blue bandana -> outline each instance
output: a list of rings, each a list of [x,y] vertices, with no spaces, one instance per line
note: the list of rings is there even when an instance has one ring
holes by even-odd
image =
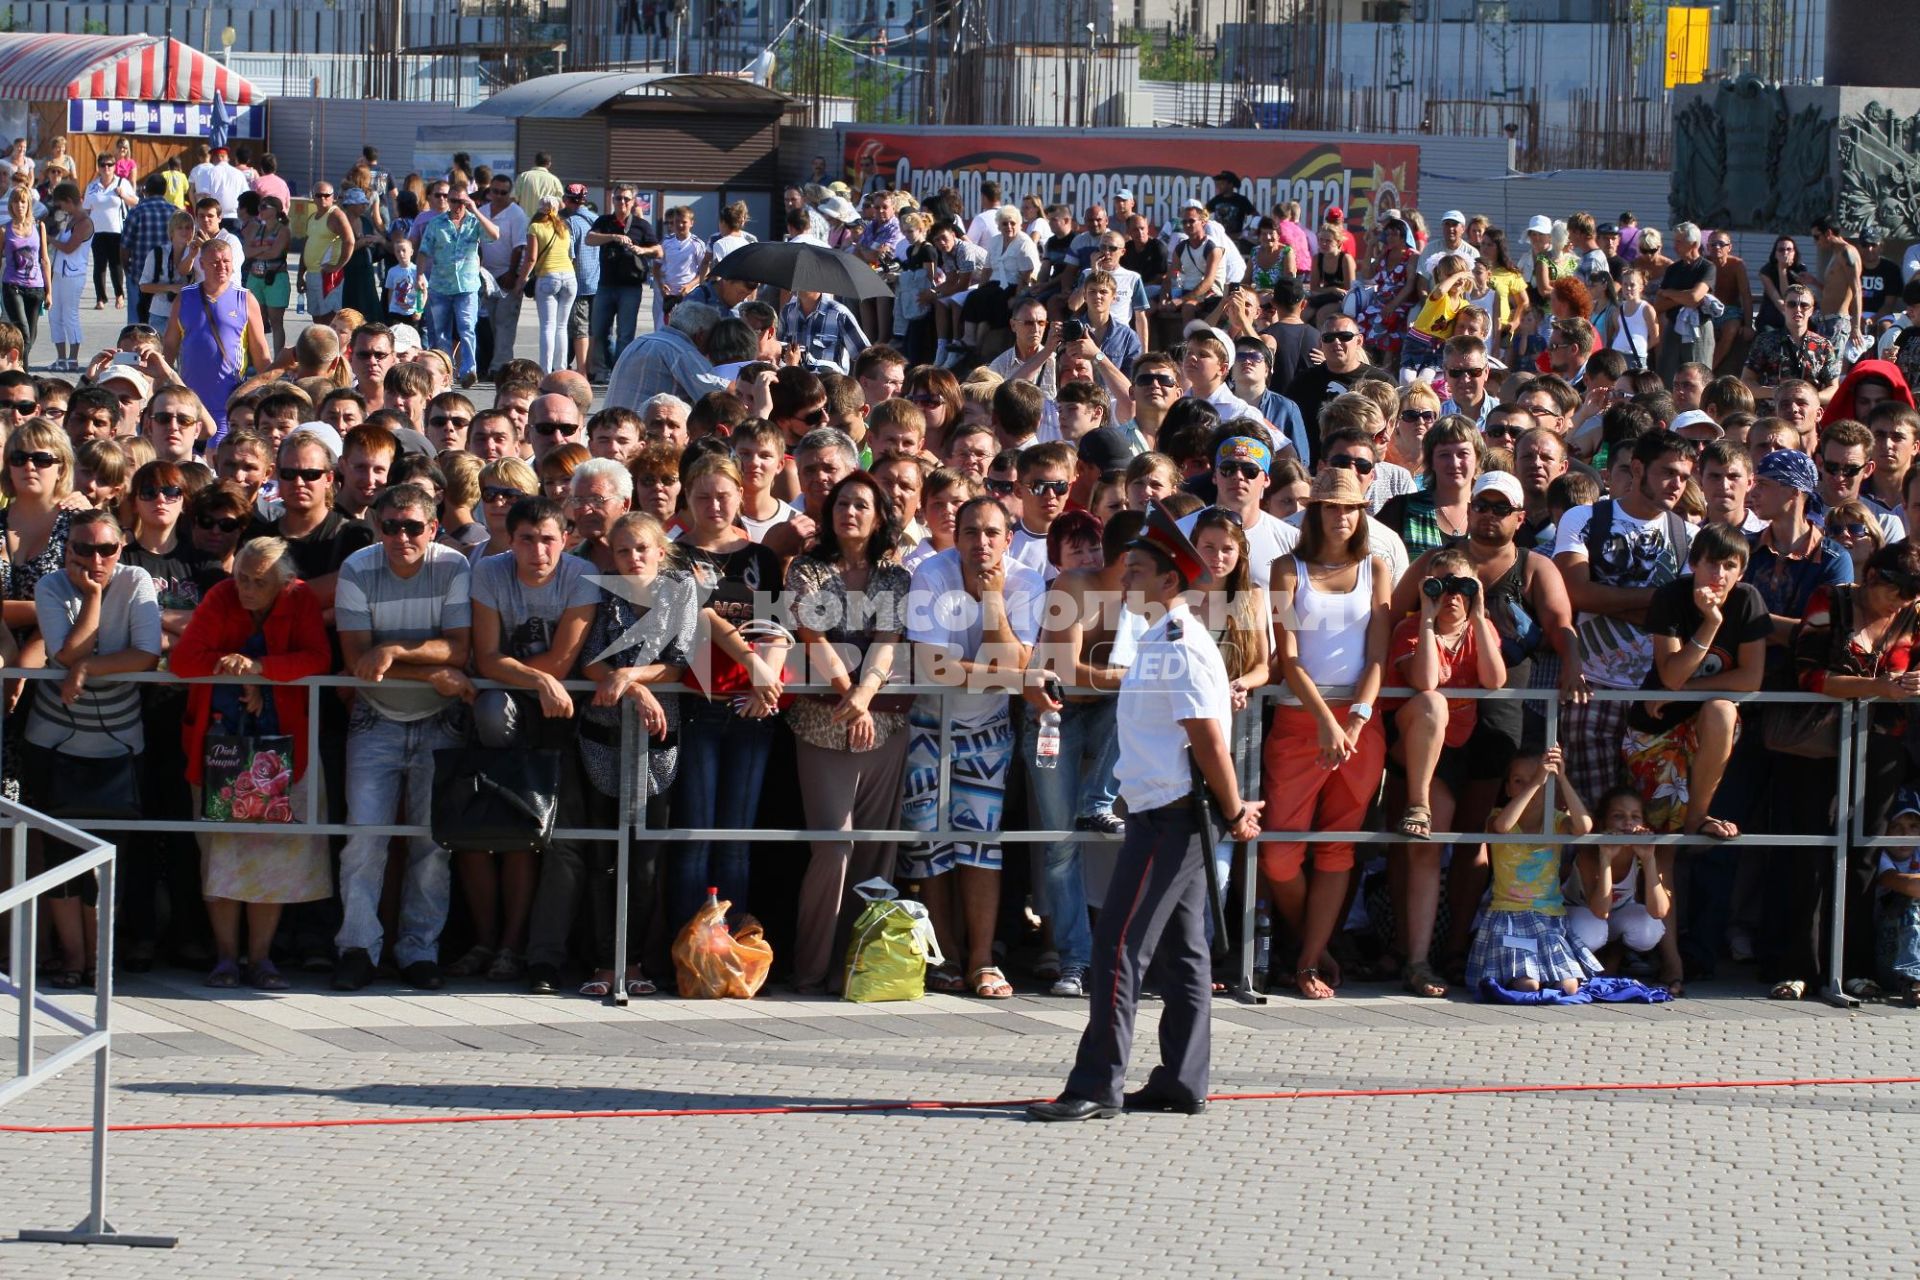
[[[1818,474],[1814,462],[1807,454],[1793,450],[1780,449],[1767,454],[1756,464],[1756,478],[1765,479],[1796,489],[1807,496],[1806,515],[1811,517],[1823,511],[1825,506],[1818,494]]]

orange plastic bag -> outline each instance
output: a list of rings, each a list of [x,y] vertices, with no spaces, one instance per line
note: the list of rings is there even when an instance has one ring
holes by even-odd
[[[679,994],[686,998],[751,998],[765,984],[774,956],[760,925],[751,922],[735,934],[726,924],[726,913],[731,904],[712,895],[680,932],[672,948]]]

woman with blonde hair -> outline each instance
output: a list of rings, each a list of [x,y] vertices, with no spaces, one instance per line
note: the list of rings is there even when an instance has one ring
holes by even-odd
[[[0,471],[0,494],[9,499],[0,514],[0,617],[22,643],[22,652],[38,655],[29,639],[35,628],[34,592],[40,577],[59,572],[64,567],[69,529],[73,514],[68,498],[72,490],[74,464],[67,433],[46,419],[32,418],[16,427],[6,441],[5,466]],[[28,665],[40,665],[39,658],[33,655]]]
[[[551,373],[567,368],[569,359],[567,327],[579,286],[571,258],[572,233],[561,212],[558,198],[543,195],[529,224],[525,256],[530,270],[526,278],[533,282],[539,328],[538,349],[542,372]]]
[[[0,270],[0,302],[4,303],[5,317],[22,333],[22,364],[29,364],[40,317],[45,308],[48,283],[52,276],[48,235],[34,216],[34,196],[30,188],[15,182],[7,194],[7,209],[11,220],[4,233],[4,260]]]
[[[756,242],[756,237],[745,231],[750,219],[750,210],[744,201],[735,201],[723,207],[718,218],[722,233],[709,243],[712,261],[718,263],[729,253]]]

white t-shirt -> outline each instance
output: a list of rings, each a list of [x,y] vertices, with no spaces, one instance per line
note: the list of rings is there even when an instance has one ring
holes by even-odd
[[[189,176],[189,184],[191,192],[211,196],[219,200],[222,218],[237,217],[237,202],[239,195],[248,189],[247,177],[231,164],[216,164],[209,162],[194,167]]]
[[[743,231],[720,236],[711,241],[709,246],[711,250],[713,261],[717,263],[722,260],[731,252],[757,242],[756,237]]]
[[[529,221],[524,211],[516,204],[510,203],[505,210],[497,214],[485,209],[481,210],[499,230],[498,239],[489,242],[482,233],[478,241],[479,265],[498,280],[506,275],[515,251],[524,248],[529,230]]]
[[[1611,526],[1606,546],[1606,584],[1630,588],[1654,588],[1676,579],[1685,569],[1667,535],[1668,514],[1662,511],[1649,520],[1639,520],[1613,501]],[[1611,616],[1580,612],[1576,625],[1584,654],[1583,670],[1590,683],[1605,688],[1632,689],[1641,687],[1652,665],[1651,637],[1643,627]],[[1591,505],[1570,509],[1559,523],[1553,554],[1557,560],[1564,555],[1584,562],[1588,559],[1586,534],[1593,512]],[[1599,567],[1589,566],[1597,581],[1602,579]],[[1698,527],[1688,521],[1689,532],[1697,533]]]
[[[1469,266],[1479,258],[1479,252],[1464,241],[1457,249],[1448,249],[1436,239],[1430,243],[1428,252],[1421,258],[1418,269],[1420,275],[1424,278],[1431,280],[1433,268],[1441,258],[1451,254],[1462,258]]]
[[[1243,526],[1248,545],[1249,576],[1254,583],[1264,588],[1270,586],[1272,563],[1279,557],[1292,554],[1299,543],[1300,534],[1298,529],[1273,516],[1260,511],[1252,525]],[[1201,513],[1195,512],[1177,521],[1178,527],[1190,537]]]
[[[964,238],[983,250],[987,249],[998,234],[997,216],[998,212],[997,207],[983,210],[975,215],[969,224]]]
[[[133,194],[133,187],[125,179],[113,178],[104,186],[96,179],[87,185],[83,198],[84,208],[93,221],[97,233],[116,234],[122,233],[128,206],[121,196]]]
[[[958,550],[949,549],[925,559],[913,570],[908,609],[908,638],[912,643],[937,645],[966,660],[976,659],[982,642],[981,603],[965,590]],[[1046,588],[1039,576],[1022,565],[1009,561],[1004,591],[1009,622],[1015,637],[1029,647],[1038,640]],[[1009,713],[1007,693],[972,694],[955,692],[944,697],[949,722],[956,727],[975,728],[995,722]],[[922,695],[919,709],[937,718],[942,698],[936,695]]]
[[[1046,582],[1051,582],[1060,572],[1048,561],[1048,535],[1033,533],[1022,522],[1016,522],[1012,535],[1008,558],[1037,574]]]
[[[676,293],[680,292],[697,277],[710,252],[706,243],[696,236],[690,235],[684,240],[668,235],[661,239],[663,255],[660,268],[662,281],[669,290]]]

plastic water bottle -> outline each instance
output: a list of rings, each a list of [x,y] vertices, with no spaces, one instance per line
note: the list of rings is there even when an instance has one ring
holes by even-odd
[[[1035,750],[1037,767],[1048,769],[1057,768],[1061,738],[1061,716],[1058,711],[1048,710],[1039,717]]]
[[[1268,973],[1271,959],[1272,929],[1271,911],[1268,903],[1261,899],[1256,906],[1253,983],[1256,990],[1263,993],[1268,990]]]

